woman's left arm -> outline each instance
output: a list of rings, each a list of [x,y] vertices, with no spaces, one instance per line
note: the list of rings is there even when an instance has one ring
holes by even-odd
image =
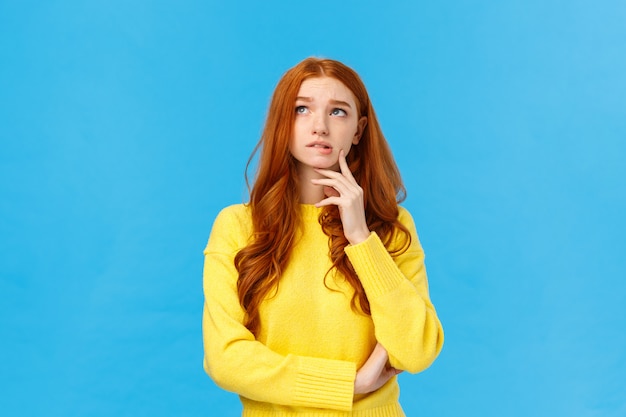
[[[400,208],[399,220],[411,233],[411,244],[407,250],[394,258],[390,254],[376,233],[372,233],[364,242],[345,247],[345,252],[353,265],[368,297],[377,341],[388,351],[391,367],[416,373],[425,369],[435,360],[442,348],[444,336],[442,327],[430,298],[423,251],[418,238],[412,218],[407,210]]]
[[[426,369],[435,359],[443,346],[443,330],[429,296],[428,285],[424,261],[424,253],[420,244],[411,215],[401,207],[398,219],[411,233],[411,245],[405,252],[395,257],[391,256],[376,233],[370,233],[365,218],[363,191],[350,171],[343,151],[339,151],[339,161],[340,172],[324,169],[317,169],[327,178],[311,180],[313,184],[324,186],[326,198],[316,204],[319,207],[331,205],[338,205],[345,236],[351,244],[344,249],[363,286],[369,301],[376,339],[388,351],[391,367],[416,373]]]

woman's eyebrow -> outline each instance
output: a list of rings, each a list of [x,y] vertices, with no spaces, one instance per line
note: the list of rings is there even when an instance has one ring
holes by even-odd
[[[353,108],[352,107],[348,102],[340,100],[330,100],[330,103],[334,105],[340,105],[345,106],[349,108]]]
[[[345,106],[349,108],[353,108],[352,107],[348,102],[341,100],[336,100],[332,99],[328,102],[333,105],[338,105]],[[314,98],[302,96],[298,96],[297,98],[296,96],[296,101],[312,102]]]

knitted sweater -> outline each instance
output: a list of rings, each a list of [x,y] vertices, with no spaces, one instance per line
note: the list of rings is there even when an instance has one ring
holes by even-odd
[[[356,312],[350,306],[353,289],[335,269],[326,276],[331,264],[327,237],[317,220],[321,209],[303,204],[301,208],[302,225],[288,264],[275,291],[263,301],[259,309],[261,326],[257,338],[243,325],[245,314],[238,301],[237,288],[238,274],[233,261],[236,253],[248,243],[252,230],[250,210],[245,204],[226,207],[216,219],[206,248],[203,283],[205,300],[203,318],[204,368],[219,387],[240,394],[244,417],[314,416],[319,417],[357,416],[362,417],[391,417],[404,415],[399,404],[399,387],[395,376],[373,393],[358,396],[353,393],[356,372],[367,359],[378,341],[387,349],[391,366],[413,373],[422,371],[432,363],[443,346],[443,330],[429,297],[423,254],[410,213],[401,207],[399,219],[411,233],[411,245],[406,252],[393,258],[373,231],[365,242],[345,247],[345,251],[363,286],[370,304],[371,316]]]

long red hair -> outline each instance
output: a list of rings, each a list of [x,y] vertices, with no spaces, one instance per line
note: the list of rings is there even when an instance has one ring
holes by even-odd
[[[285,73],[276,87],[270,105],[264,131],[250,159],[260,150],[256,176],[250,195],[253,235],[248,245],[239,251],[235,258],[235,265],[239,273],[238,284],[239,301],[246,313],[245,326],[256,335],[259,329],[259,306],[268,293],[276,287],[289,260],[299,222],[299,186],[295,160],[288,151],[295,119],[295,101],[301,84],[305,79],[325,76],[337,79],[350,89],[354,96],[360,115],[367,117],[367,124],[359,143],[350,150],[347,159],[351,172],[363,190],[366,218],[369,229],[376,232],[393,256],[407,249],[410,242],[410,234],[398,220],[398,203],[404,200],[406,193],[399,171],[378,122],[365,87],[358,74],[340,62],[327,59],[307,58]],[[354,289],[351,308],[370,315],[369,302],[360,281],[344,251],[348,242],[344,235],[338,207],[330,206],[323,209],[319,218],[322,229],[329,237],[329,255],[335,268],[341,273]],[[399,247],[389,247],[397,233],[402,234]]]

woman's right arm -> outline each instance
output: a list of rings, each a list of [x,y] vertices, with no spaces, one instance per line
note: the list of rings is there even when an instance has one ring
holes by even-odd
[[[378,390],[393,377],[403,372],[392,367],[389,363],[389,357],[385,348],[378,342],[364,365],[358,370],[355,381],[355,394],[363,394],[372,392]]]
[[[349,411],[352,407],[356,367],[352,362],[292,355],[280,355],[255,339],[254,335],[243,325],[245,314],[238,300],[237,287],[238,274],[234,265],[234,255],[249,238],[235,209],[231,208],[222,211],[215,221],[205,253],[203,283],[205,300],[203,318],[204,367],[215,383],[224,389],[237,393],[252,400],[298,407],[313,407]]]

